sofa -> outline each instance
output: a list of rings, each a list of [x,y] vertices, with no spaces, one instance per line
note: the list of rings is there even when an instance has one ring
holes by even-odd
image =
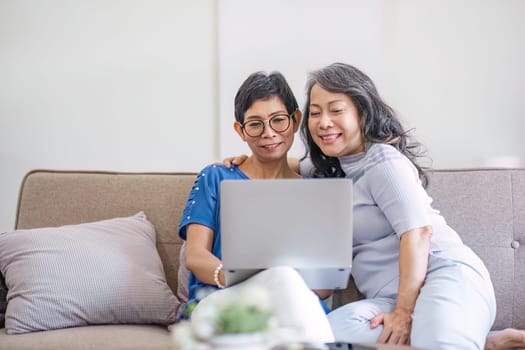
[[[98,230],[118,227],[120,218],[137,221],[151,234],[130,248],[148,250],[147,261],[141,261],[141,251],[134,251],[128,264],[139,263],[129,274],[121,260],[129,259],[119,245],[112,245],[110,250],[104,251],[105,246],[114,243],[101,233],[102,246],[95,246],[92,250],[80,245],[78,256],[69,256],[84,271],[61,285],[56,293],[65,298],[64,305],[75,305],[75,312],[61,316],[61,306],[49,307],[46,300],[34,299],[48,306],[41,318],[47,319],[53,313],[60,320],[76,319],[65,328],[8,334],[6,328],[0,329],[0,350],[37,349],[69,350],[78,349],[172,349],[172,340],[167,326],[181,309],[186,293],[186,269],[179,269],[182,243],[177,234],[177,227],[186,198],[195,178],[195,173],[136,173],[85,171],[34,170],[28,173],[22,181],[19,196],[15,231],[1,234],[16,239],[24,232],[35,239],[39,238],[38,234],[49,234],[48,228],[63,226],[67,232],[82,226],[88,229],[76,233],[78,237],[94,228]],[[456,170],[430,170],[428,191],[434,199],[434,206],[460,234],[465,242],[481,256],[490,271],[495,288],[498,310],[493,329],[510,327],[525,328],[525,247],[525,173],[525,169],[454,169]],[[21,321],[26,316],[13,313],[19,307],[14,300],[18,296],[30,309],[32,298],[20,298],[18,289],[29,288],[27,283],[49,283],[58,269],[41,267],[37,264],[30,271],[44,271],[34,274],[32,279],[17,281],[17,294],[7,292],[9,300],[6,304],[6,290],[17,278],[15,268],[4,268],[0,280],[0,316],[11,316],[11,321]],[[119,308],[113,310],[111,305],[102,305],[102,316],[111,316],[108,320],[99,322],[86,320],[88,312],[74,300],[67,299],[71,293],[83,293],[87,291],[71,286],[88,285],[91,297],[96,297],[97,288],[107,287],[103,293],[111,293],[114,302],[128,307],[125,302],[137,304],[146,303],[147,309],[126,311],[126,322],[118,319]],[[118,277],[107,278],[100,284],[93,284],[96,277],[84,277],[85,265],[98,264],[99,260],[85,264],[81,255],[86,249],[90,252],[86,259],[98,254],[121,254],[114,258],[101,259],[112,263],[95,268],[96,275],[118,271]],[[156,271],[152,282],[148,280],[149,285],[132,292],[134,285],[128,285],[112,295],[113,280],[140,278],[149,267]],[[357,299],[361,296],[351,280],[346,290],[337,290],[332,298],[333,308]],[[58,254],[54,245],[47,250],[20,254],[20,248],[6,259],[26,259],[28,255]],[[149,306],[151,299],[163,298],[170,304],[156,304]],[[76,271],[75,263],[68,263],[63,271]],[[69,238],[56,243],[70,245],[77,243]],[[147,320],[141,319],[156,307],[160,307]],[[0,252],[0,261],[8,255],[5,246]],[[149,290],[137,302],[134,298],[145,289]],[[43,329],[39,317],[31,321]],[[92,222],[102,222],[101,226],[84,226]],[[14,267],[22,269],[27,268],[27,263]],[[100,306],[100,298],[90,307]],[[156,322],[155,313],[164,315]],[[125,238],[124,246],[132,238]],[[37,314],[43,310],[33,310]]]

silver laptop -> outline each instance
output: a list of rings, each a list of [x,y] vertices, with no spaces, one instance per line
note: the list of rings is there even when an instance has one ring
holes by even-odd
[[[226,287],[240,282],[266,268],[285,265],[293,267],[298,271],[311,289],[342,289],[347,287],[352,265],[352,211],[353,185],[350,179],[286,179],[264,180],[224,180],[221,184],[221,209],[220,213],[221,227],[222,260]]]

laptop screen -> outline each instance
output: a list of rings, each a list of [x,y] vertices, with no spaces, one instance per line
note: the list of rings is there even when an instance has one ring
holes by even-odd
[[[338,178],[336,179],[283,179],[261,180],[224,180],[221,184],[221,231],[222,261],[227,285],[235,284],[263,269],[274,266],[288,265],[297,269],[312,289],[328,289],[345,288],[349,277],[352,260],[352,180]]]

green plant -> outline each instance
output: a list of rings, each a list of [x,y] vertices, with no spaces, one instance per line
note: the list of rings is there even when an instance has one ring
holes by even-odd
[[[217,331],[220,333],[238,333],[262,331],[268,328],[270,319],[273,314],[268,310],[262,309],[254,305],[248,305],[244,304],[239,300],[235,300],[232,302],[222,307],[218,312],[217,325]]]
[[[224,334],[231,334],[263,331],[269,328],[273,315],[273,311],[269,292],[265,288],[250,286],[242,286],[244,287],[221,290],[205,295],[206,291],[202,291],[202,297],[197,305],[189,305],[187,309],[191,311],[190,322],[191,328],[194,335],[197,339],[208,339],[215,335]]]

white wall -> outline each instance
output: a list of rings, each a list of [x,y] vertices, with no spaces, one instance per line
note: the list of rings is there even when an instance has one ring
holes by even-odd
[[[306,72],[336,61],[350,62],[376,72],[382,70],[382,20],[381,0],[286,0],[245,1],[241,0],[221,0],[218,4],[219,97],[221,126],[220,133],[220,154],[222,158],[243,153],[249,154],[250,150],[233,131],[234,110],[233,101],[238,88],[251,72],[280,70],[287,79],[302,109],[305,101],[304,90]],[[298,132],[290,156],[301,156],[305,153]]]
[[[407,128],[414,128],[417,138],[425,144],[434,167],[472,167],[504,162],[515,166],[518,160],[525,166],[525,138],[521,136],[525,126],[525,101],[523,94],[525,79],[525,1],[517,0],[313,0],[266,0],[262,1],[220,0],[219,5],[219,55],[221,139],[221,157],[240,153],[241,142],[233,134],[231,126],[233,118],[233,96],[242,81],[251,71],[280,69],[287,77],[298,98],[304,102],[304,85],[306,72],[336,61],[342,61],[356,65],[372,77],[386,101],[398,111]],[[249,152],[248,147],[243,147],[242,152]]]
[[[525,101],[522,90],[525,79],[525,0],[258,0],[0,0],[0,231],[12,229],[14,222],[18,190],[24,174],[34,168],[83,169],[139,171],[196,171],[207,163],[244,150],[231,130],[233,118],[232,99],[242,80],[254,70],[281,70],[288,78],[302,105],[305,72],[335,61],[344,61],[357,65],[374,79],[386,100],[399,111],[408,126],[415,127],[417,134],[427,147],[436,167],[464,167],[480,165],[490,158],[510,156],[525,160],[525,138],[520,136],[525,126]]]
[[[525,139],[522,134],[525,127],[525,102],[524,95],[525,73],[525,1],[519,0],[435,0],[398,0],[391,2],[385,0],[388,21],[385,51],[389,67],[383,89],[392,105],[402,113],[408,125],[414,127],[419,137],[428,148],[435,167],[468,167],[482,165],[515,165],[518,160],[525,167]]]
[[[74,0],[0,0],[0,231],[13,229],[19,185],[25,173],[33,168],[90,169],[134,171],[194,171],[217,159],[216,82],[215,2],[211,0],[158,1]]]

